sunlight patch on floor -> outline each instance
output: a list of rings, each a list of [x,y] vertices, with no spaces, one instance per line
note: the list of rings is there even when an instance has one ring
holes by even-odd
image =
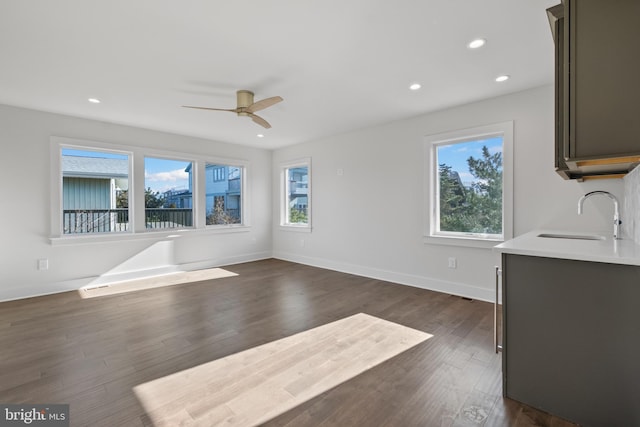
[[[91,298],[125,293],[142,290],[202,281],[227,277],[237,276],[237,274],[221,268],[212,268],[210,269],[178,272],[145,278],[112,283],[105,285],[86,287],[79,289],[79,293],[82,298]]]
[[[349,317],[164,377],[134,387],[135,394],[156,427],[184,425],[195,426],[257,426],[299,405],[432,337],[430,334],[365,314],[361,313]]]

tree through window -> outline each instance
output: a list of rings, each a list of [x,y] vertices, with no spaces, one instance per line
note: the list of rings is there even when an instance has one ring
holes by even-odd
[[[495,137],[490,139],[438,146],[437,151],[439,174],[439,231],[470,233],[491,234],[502,234],[502,137]],[[466,157],[465,164],[461,162],[460,157]]]
[[[430,143],[432,179],[430,237],[450,237],[495,240],[504,240],[507,228],[510,228],[510,215],[504,215],[511,210],[511,195],[505,191],[504,153],[506,148],[510,151],[512,132],[505,124],[492,126],[430,137]],[[505,196],[509,203],[505,210]],[[505,218],[509,218],[509,224],[505,224]]]

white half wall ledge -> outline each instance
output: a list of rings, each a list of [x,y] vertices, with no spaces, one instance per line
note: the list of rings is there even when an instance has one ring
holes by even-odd
[[[472,299],[482,301],[493,303],[495,299],[495,290],[483,288],[462,283],[439,280],[427,277],[379,269],[347,263],[341,263],[326,259],[301,256],[297,254],[284,252],[274,252],[273,258],[336,271],[389,282],[438,292]]]
[[[80,278],[76,278],[44,284],[26,284],[16,287],[0,289],[0,302],[10,301],[43,296],[72,291],[76,291],[80,289],[138,279],[147,278],[184,271],[190,271],[227,266],[241,263],[258,261],[272,258],[272,254],[268,252],[257,252],[249,254],[213,260],[204,260],[180,264],[162,266],[154,268],[128,271],[120,273],[108,274]]]

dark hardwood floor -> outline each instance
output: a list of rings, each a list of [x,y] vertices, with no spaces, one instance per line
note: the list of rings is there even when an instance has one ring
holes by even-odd
[[[433,334],[432,338],[268,422],[268,426],[566,426],[574,425],[501,397],[501,356],[494,353],[492,339],[492,304],[277,260],[267,260],[226,267],[239,276],[83,300],[74,292],[0,303],[0,403],[69,403],[71,426],[152,426],[132,391],[136,385],[361,312]]]

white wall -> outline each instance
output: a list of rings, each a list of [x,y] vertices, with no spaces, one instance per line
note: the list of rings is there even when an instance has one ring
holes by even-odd
[[[493,300],[494,267],[500,260],[491,249],[456,247],[423,243],[425,182],[424,136],[443,132],[514,120],[514,236],[539,228],[563,230],[609,230],[613,209],[605,198],[593,201],[582,216],[577,216],[577,200],[583,193],[601,188],[622,197],[623,187],[621,179],[580,182],[563,180],[553,169],[554,101],[553,86],[546,86],[514,94],[482,101],[389,124],[276,150],[273,155],[273,206],[274,212],[273,251],[274,257],[485,300]],[[301,157],[312,157],[313,231],[307,234],[281,230],[278,226],[279,192],[279,164]],[[458,269],[448,269],[448,257],[457,257]],[[338,168],[343,170],[342,177],[337,174]]]
[[[583,183],[562,180],[553,170],[553,87],[543,87],[507,96],[491,99],[406,120],[285,148],[275,152],[0,105],[0,178],[1,186],[0,301],[67,290],[125,275],[158,271],[185,266],[189,268],[223,265],[271,256],[486,300],[493,299],[493,267],[499,260],[491,250],[423,244],[424,168],[423,137],[430,134],[506,121],[515,120],[514,234],[541,227],[589,231],[610,230],[612,207],[605,198],[594,198],[585,203],[585,215],[576,216],[576,204],[580,195],[599,188],[623,197],[622,181],[595,181]],[[197,235],[175,239],[132,240],[95,244],[52,245],[50,241],[50,139],[51,135],[180,152],[243,159],[250,162],[251,230],[241,233]],[[313,231],[307,234],[279,230],[279,163],[311,156],[313,188]],[[49,270],[37,271],[37,259],[49,259]],[[458,269],[447,269],[447,257],[457,257]],[[336,174],[338,168],[345,172],[341,177]]]
[[[0,157],[0,225],[2,229],[0,252],[0,301],[73,289],[86,284],[104,282],[106,277],[122,277],[183,268],[208,267],[269,257],[271,253],[271,157],[270,151],[77,118],[0,105],[0,142],[2,153]],[[57,136],[201,155],[208,155],[249,161],[249,173],[251,229],[246,232],[219,234],[200,234],[171,239],[132,240],[93,244],[52,245],[50,241],[50,136]],[[37,259],[49,259],[49,270],[37,271]]]

